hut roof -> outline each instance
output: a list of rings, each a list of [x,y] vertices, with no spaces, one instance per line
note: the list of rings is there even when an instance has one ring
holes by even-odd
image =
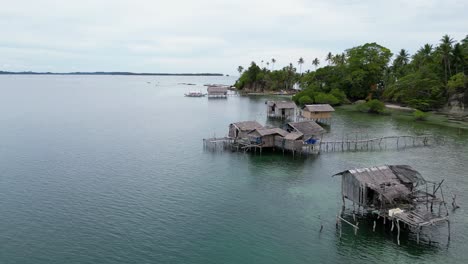
[[[304,107],[307,111],[312,112],[333,112],[335,111],[333,107],[331,105],[327,104],[314,104],[310,105],[306,105],[302,108],[304,109]]]
[[[325,130],[319,125],[314,121],[308,120],[309,121],[294,122],[288,123],[288,125],[298,132],[302,133],[303,135],[308,136],[318,135],[324,133]]]
[[[278,128],[258,128],[248,134],[252,133],[256,133],[261,136],[273,135],[277,134],[283,137],[285,137],[288,133],[288,132],[282,129]]]
[[[416,171],[408,165],[395,165],[391,166],[382,166],[348,170],[335,174],[336,175],[352,174],[356,180],[385,197],[389,202],[393,203],[397,198],[402,199],[407,199],[411,191],[409,187],[404,184],[411,183],[425,182],[424,181],[423,177]]]
[[[278,101],[276,102],[275,103],[276,107],[280,109],[292,109],[296,108],[296,104],[294,102],[290,101]]]
[[[284,137],[284,138],[288,140],[296,140],[303,136],[303,134],[299,132],[292,132],[288,134]]]
[[[232,124],[242,131],[249,131],[257,129],[260,129],[264,127],[256,121],[242,121],[244,122],[240,122],[232,123]]]
[[[227,87],[219,86],[209,86],[207,89],[208,93],[226,93],[228,89]]]

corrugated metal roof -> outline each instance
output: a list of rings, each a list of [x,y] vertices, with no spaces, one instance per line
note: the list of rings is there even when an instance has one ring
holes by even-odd
[[[401,198],[406,199],[411,192],[410,188],[406,184],[424,181],[421,175],[414,169],[407,165],[394,165],[390,166],[382,166],[347,170],[334,175],[343,175],[349,173],[353,175],[356,180],[372,189],[383,196],[389,201],[392,202],[397,198]]]

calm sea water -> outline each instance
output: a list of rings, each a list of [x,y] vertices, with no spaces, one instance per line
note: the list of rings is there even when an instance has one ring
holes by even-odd
[[[204,83],[233,83],[236,79],[228,77],[137,77],[115,76],[0,76],[0,263],[326,263],[428,263],[467,263],[466,239],[468,235],[468,174],[468,136],[466,132],[371,115],[336,112],[329,137],[340,138],[349,133],[363,131],[371,136],[430,133],[436,136],[438,142],[431,147],[369,152],[325,153],[317,157],[295,158],[278,154],[248,155],[236,153],[211,153],[203,150],[202,137],[227,135],[227,125],[232,121],[251,120],[267,123],[264,103],[267,97],[231,97],[226,100],[182,97],[186,91],[203,88]],[[413,234],[403,233],[400,247],[396,243],[396,235],[380,225],[374,234],[371,223],[363,219],[357,236],[345,225],[341,240],[335,226],[335,217],[340,207],[340,180],[330,176],[344,169],[382,164],[410,164],[428,179],[436,181],[446,178],[446,197],[456,192],[461,208],[452,215],[452,239],[448,244],[446,224],[436,227],[423,234],[422,243],[417,245]],[[183,85],[178,83],[196,83],[196,87]],[[320,222],[325,228],[319,234]]]

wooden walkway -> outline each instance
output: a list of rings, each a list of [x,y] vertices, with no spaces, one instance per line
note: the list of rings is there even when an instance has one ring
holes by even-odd
[[[374,138],[366,139],[349,140],[325,141],[321,141],[319,148],[321,152],[348,151],[369,151],[386,149],[390,147],[396,147],[396,149],[411,147],[424,146],[428,146],[433,137],[430,135],[413,136],[405,135],[402,136],[390,136]]]
[[[402,149],[412,147],[428,146],[433,137],[429,135],[414,136],[405,135],[401,136],[390,136],[366,139],[333,141],[320,141],[315,144],[304,144],[301,149],[297,151],[297,154],[302,155],[314,155],[319,154],[322,152],[334,152],[357,151],[375,151],[389,149]],[[261,153],[264,147],[260,144],[252,143],[245,139],[233,140],[235,139],[227,137],[217,138],[211,138],[203,139],[203,144],[205,149],[213,151],[217,151],[228,150],[242,152],[257,152]],[[278,149],[282,147],[274,147]]]

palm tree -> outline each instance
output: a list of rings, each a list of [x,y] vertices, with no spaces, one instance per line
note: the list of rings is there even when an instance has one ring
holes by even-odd
[[[427,63],[432,61],[432,57],[433,47],[431,44],[426,44],[420,48],[413,56],[413,61],[420,67],[426,64]]]
[[[266,65],[267,65],[267,69],[268,69],[270,64],[267,60]]]
[[[317,68],[320,63],[319,59],[317,58],[315,58],[312,62],[312,63],[315,67],[315,70],[317,70]]]
[[[304,60],[301,56],[298,61],[298,63],[300,70],[300,74],[302,74],[302,65],[304,62]]]
[[[401,49],[397,56],[393,62],[393,71],[396,77],[398,78],[404,75],[405,66],[409,63],[409,56],[408,52],[404,49]]]
[[[442,57],[444,65],[445,77],[446,84],[448,79],[447,71],[448,69],[448,73],[451,77],[450,61],[450,57],[452,50],[452,45],[455,41],[448,35],[444,35],[440,41],[441,41],[441,43],[439,47]]]
[[[238,66],[237,70],[239,73],[240,75],[244,69],[242,66]]]
[[[264,60],[261,60],[261,68],[263,68],[263,64]]]
[[[464,67],[465,61],[463,49],[462,45],[460,43],[456,43],[454,46],[452,54],[453,56],[453,60],[455,68],[455,73],[458,73],[458,66],[461,66],[462,68],[462,72],[464,72]]]
[[[333,59],[333,54],[330,52],[327,54],[326,61],[328,61],[329,66],[332,61]]]
[[[408,52],[404,49],[401,49],[398,55],[399,61],[400,61],[402,65],[407,65],[409,62],[409,56]]]
[[[271,60],[272,64],[272,70],[274,70],[274,65],[276,61],[273,57]]]

